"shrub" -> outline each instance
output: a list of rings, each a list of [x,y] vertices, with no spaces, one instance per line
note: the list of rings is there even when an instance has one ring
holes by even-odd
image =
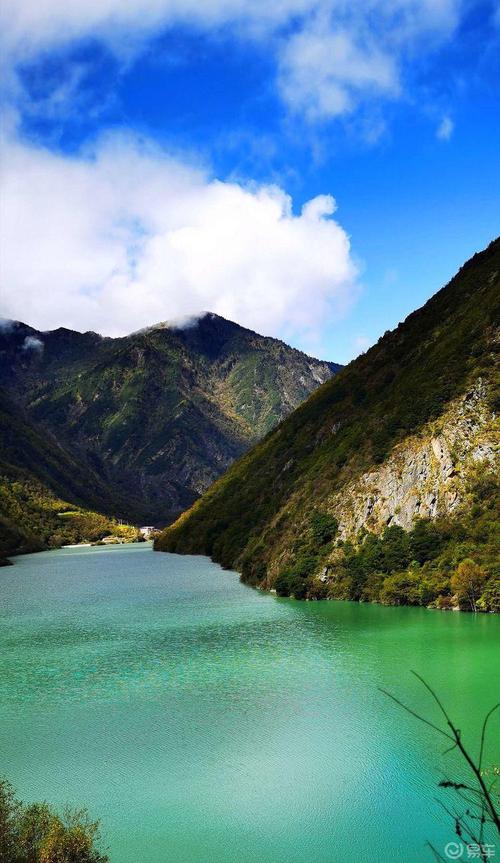
[[[305,599],[308,592],[308,580],[298,575],[296,571],[292,569],[287,569],[278,575],[274,585],[278,596],[286,597],[291,596],[297,599]]]
[[[500,613],[500,577],[494,577],[488,581],[486,587],[477,603],[479,610],[489,612]]]
[[[352,578],[348,575],[340,572],[332,581],[328,583],[328,598],[338,600],[348,600],[352,599],[353,591],[353,583]]]
[[[304,552],[299,555],[291,568],[293,573],[301,578],[306,578],[314,574],[318,566],[318,559],[316,555]]]
[[[324,583],[317,578],[313,578],[308,580],[308,598],[316,600],[325,600],[328,596],[328,588],[326,583]]]
[[[443,598],[450,595],[450,580],[447,574],[440,571],[426,570],[422,569],[421,581],[422,585],[422,595],[421,600],[423,605],[427,605],[435,601],[440,597]]]
[[[361,592],[361,600],[368,602],[378,602],[380,598],[380,594],[384,581],[385,575],[380,572],[369,573]]]
[[[302,578],[295,574],[290,575],[289,583],[290,595],[298,600],[302,600],[306,598],[308,594],[308,580]]]
[[[390,605],[420,605],[422,600],[421,583],[420,576],[414,571],[403,572],[386,577],[382,586],[380,593],[380,600],[383,604]]]
[[[331,542],[336,536],[338,529],[338,520],[333,516],[325,512],[318,512],[320,511],[314,513],[311,519],[311,529],[314,540],[321,545]]]
[[[453,610],[454,606],[452,597],[448,595],[439,595],[436,599],[435,603],[436,607],[442,610]]]

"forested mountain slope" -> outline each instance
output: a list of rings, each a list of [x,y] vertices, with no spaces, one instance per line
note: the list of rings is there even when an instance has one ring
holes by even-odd
[[[239,569],[247,582],[298,596],[326,596],[426,604],[433,601],[444,605],[460,592],[453,580],[462,561],[474,560],[486,608],[500,603],[498,591],[498,490],[497,481],[499,388],[497,362],[499,337],[500,247],[499,239],[468,261],[446,287],[321,388],[223,476],[194,506],[162,534],[156,545],[159,550],[208,554],[225,566]]]
[[[335,364],[315,360],[277,340],[264,337],[210,313],[183,326],[164,324],[121,338],[108,338],[89,332],[83,334],[62,328],[43,333],[19,322],[4,322],[0,330],[0,384],[6,395],[0,433],[6,482],[17,472],[42,484],[49,494],[91,509],[137,522],[164,525],[184,507],[190,504],[239,456],[249,448],[340,367]]]
[[[98,514],[97,510],[111,512],[126,509],[126,501],[113,498],[97,472],[84,466],[66,450],[45,430],[38,430],[4,390],[0,388],[0,438],[1,442],[0,463],[0,559],[7,554],[32,551],[67,543],[98,539],[104,534],[116,532],[116,526],[111,518]]]

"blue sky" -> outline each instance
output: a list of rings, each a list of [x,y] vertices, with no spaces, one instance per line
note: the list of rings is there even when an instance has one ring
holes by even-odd
[[[432,295],[471,254],[485,246],[498,232],[500,192],[499,146],[500,132],[500,11],[496,4],[453,0],[371,0],[350,4],[336,0],[282,0],[273,7],[258,0],[178,0],[129,0],[126,11],[114,0],[90,0],[83,11],[57,0],[48,0],[42,11],[30,0],[8,6],[4,26],[4,197],[1,246],[6,253],[1,284],[4,316],[22,318],[43,329],[61,325],[117,333],[209,308],[325,358],[346,362]]]

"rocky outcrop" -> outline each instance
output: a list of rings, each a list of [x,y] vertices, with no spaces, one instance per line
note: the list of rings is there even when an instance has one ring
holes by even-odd
[[[426,426],[416,435],[406,438],[404,442],[395,448],[383,464],[359,477],[330,499],[329,507],[339,520],[340,536],[344,538],[354,535],[363,527],[377,531],[395,523],[409,530],[415,518],[451,514],[466,501],[468,483],[473,472],[481,463],[494,467],[498,460],[500,437],[499,422],[488,406],[486,387],[479,378],[463,397],[451,403],[439,420]]]

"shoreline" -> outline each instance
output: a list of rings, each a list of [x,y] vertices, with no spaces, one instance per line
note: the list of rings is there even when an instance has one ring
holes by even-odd
[[[293,600],[297,602],[348,602],[360,605],[372,605],[387,608],[420,608],[428,610],[448,613],[449,612],[455,612],[470,615],[496,615],[495,611],[483,611],[479,610],[475,611],[462,609],[457,606],[441,607],[431,604],[427,605],[409,604],[386,604],[375,601],[369,601],[346,599],[340,599],[332,597],[324,597],[320,599],[306,597],[299,600],[292,596],[279,596],[274,588],[268,588],[245,581],[242,577],[242,573],[239,570],[224,566],[218,561],[210,555],[190,553],[184,554],[180,552],[174,552],[164,551],[158,548],[153,543],[153,551],[161,553],[172,554],[178,554],[181,556],[200,556],[208,558],[225,570],[229,570],[238,574],[241,583],[255,590],[272,595],[280,599]]]

